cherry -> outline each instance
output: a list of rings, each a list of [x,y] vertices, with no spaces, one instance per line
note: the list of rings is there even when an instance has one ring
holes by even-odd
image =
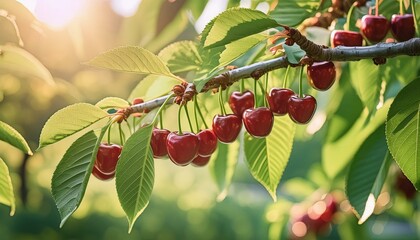
[[[97,166],[95,164],[92,170],[92,175],[94,175],[97,179],[105,181],[107,180],[111,180],[115,175],[115,173],[109,174],[110,175],[104,174],[98,170]]]
[[[214,132],[210,129],[205,129],[207,130],[200,131],[197,135],[200,144],[199,145],[198,155],[204,157],[211,156],[212,153],[216,150],[217,146],[217,138]]]
[[[324,61],[326,62],[316,62],[311,65],[307,67],[307,74],[309,82],[310,85],[314,88],[320,91],[324,91],[329,89],[332,86],[335,81],[336,73],[335,67],[333,62],[328,62]]]
[[[207,156],[202,156],[198,155],[191,163],[193,166],[197,167],[206,166],[209,161],[211,157],[211,155]]]
[[[234,141],[237,137],[238,136],[241,129],[242,123],[241,118],[236,115],[232,114],[227,114],[229,115],[218,115],[214,116],[212,126],[213,131],[219,140],[220,141],[224,143],[230,143]]]
[[[273,114],[269,108],[265,107],[258,107],[260,108],[252,109],[247,109],[243,114],[243,122],[248,133],[254,137],[264,137],[268,136],[271,131],[273,126],[274,120]]]
[[[306,95],[302,98],[296,95],[292,95],[294,96],[291,96],[288,102],[288,112],[291,119],[295,122],[301,124],[305,124],[309,122],[312,118],[315,112],[317,103],[316,104],[316,99],[310,95]]]
[[[333,30],[331,34],[331,44],[332,48],[334,48],[338,46],[362,46],[363,44],[363,37],[360,33],[352,31],[338,30]]]
[[[415,31],[414,23],[414,19],[412,14],[399,15],[393,14],[391,20],[391,30],[393,37],[399,41],[399,42],[406,41],[414,37]]]
[[[255,102],[254,98],[254,94],[250,91],[246,91],[242,93],[235,91],[234,93],[233,91],[229,98],[229,105],[235,115],[242,117],[243,112],[247,109],[253,108]]]
[[[362,17],[361,22],[361,30],[363,34],[370,42],[375,43],[380,42],[386,35],[388,31],[390,25],[388,20],[383,16],[366,15]]]
[[[186,132],[179,134],[176,132],[171,132],[167,137],[166,146],[169,157],[174,164],[181,166],[185,166],[192,162],[198,155],[199,143],[199,139],[194,133]]]
[[[166,129],[159,129],[155,128],[152,132],[151,141],[150,143],[153,151],[153,156],[156,158],[161,158],[166,156],[168,152],[167,153],[166,142],[167,138],[170,133],[170,131]]]
[[[97,169],[97,170],[103,174],[108,175],[114,174],[117,162],[119,159],[122,149],[122,147],[116,144],[113,144],[101,143],[98,150],[96,159],[94,165]]]
[[[270,110],[274,113],[272,114],[281,115],[286,115],[288,111],[288,101],[291,96],[295,94],[292,90],[284,88],[272,88],[267,99],[268,99]]]

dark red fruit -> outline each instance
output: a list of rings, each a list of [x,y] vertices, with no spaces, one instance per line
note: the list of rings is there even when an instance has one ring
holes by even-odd
[[[213,119],[212,127],[213,131],[219,140],[220,141],[224,143],[230,143],[234,141],[237,137],[238,136],[241,129],[242,123],[241,118],[236,115],[232,114],[229,114],[224,116],[220,115],[216,115]]]
[[[242,93],[235,91],[230,95],[229,100],[229,105],[233,112],[233,113],[239,117],[242,117],[243,112],[247,109],[250,109],[254,107],[255,100],[254,99],[254,94],[250,91],[246,91]]]
[[[338,30],[333,30],[331,34],[331,44],[332,48],[334,48],[338,46],[362,46],[363,44],[363,37],[360,33],[352,31]]]
[[[194,133],[186,132],[180,135],[176,132],[172,132],[167,136],[166,146],[169,157],[174,164],[181,166],[185,166],[191,163],[198,155],[199,143],[199,139]]]
[[[209,156],[202,156],[198,155],[192,162],[191,164],[196,167],[206,166],[209,161],[211,157],[211,155]]]
[[[96,165],[95,164],[92,170],[92,173],[97,179],[105,181],[107,180],[111,180],[115,175],[115,172],[111,174],[107,175],[108,174],[103,174],[103,173],[99,171]]]
[[[243,122],[248,133],[254,137],[264,137],[268,136],[272,129],[274,121],[274,117],[273,114],[269,108],[265,107],[258,107],[260,108],[246,110],[243,114]]]
[[[292,90],[284,88],[272,88],[267,99],[268,99],[270,110],[276,115],[286,115],[288,111],[288,101],[291,96],[295,94]]]
[[[396,181],[395,184],[396,189],[400,192],[408,199],[412,199],[414,198],[416,194],[416,190],[411,181],[400,171],[397,175]]]
[[[294,95],[290,97],[288,104],[288,112],[291,119],[295,122],[301,124],[305,124],[309,122],[312,118],[315,112],[317,104],[315,98],[310,95],[306,95],[302,98],[296,95]]]
[[[414,19],[412,14],[399,15],[393,14],[391,20],[391,30],[393,37],[399,41],[399,42],[406,41],[414,37],[415,34]]]
[[[329,89],[333,84],[335,81],[336,76],[336,72],[335,67],[333,62],[316,62],[309,66],[307,68],[307,73],[309,84],[314,88],[320,91],[325,91]]]
[[[216,150],[217,146],[217,138],[214,132],[210,129],[205,129],[207,130],[200,131],[197,135],[198,138],[200,143],[199,146],[198,155],[203,157],[207,156],[211,156],[212,153]]]
[[[166,144],[167,137],[170,133],[170,131],[166,129],[159,129],[155,128],[152,132],[151,141],[150,143],[152,148],[154,158],[161,158],[166,156],[167,155],[167,151]]]
[[[116,144],[113,144],[101,143],[98,150],[96,159],[94,164],[98,171],[106,175],[110,175],[115,173],[116,165],[119,159],[122,149],[122,147]]]
[[[362,17],[361,22],[361,29],[362,33],[370,42],[375,43],[380,42],[386,35],[390,26],[389,21],[383,16],[366,15]]]

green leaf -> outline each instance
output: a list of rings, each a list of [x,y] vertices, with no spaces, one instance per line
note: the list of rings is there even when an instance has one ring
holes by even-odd
[[[288,62],[293,64],[297,64],[300,62],[301,58],[305,56],[306,54],[306,52],[301,49],[297,44],[295,44],[291,46],[284,44],[283,47],[285,51]]]
[[[416,189],[420,189],[420,96],[419,92],[420,86],[420,78],[417,78],[399,92],[389,110],[386,125],[386,136],[390,152],[395,160],[409,180],[413,183]]]
[[[371,59],[365,59],[358,61],[349,63],[351,73],[350,78],[352,84],[363,103],[368,108],[369,112],[374,113],[378,104],[380,100],[381,90],[383,82],[387,79],[388,75],[385,70],[386,66],[382,65],[377,66],[373,63]]]
[[[233,8],[227,10],[216,17],[208,29],[203,32],[203,46],[207,48],[211,48],[225,45],[236,40],[252,35],[271,28],[278,27],[277,22],[262,12],[261,11],[241,8]]]
[[[197,43],[190,41],[179,41],[181,42],[176,42],[168,46],[159,52],[158,56],[166,63],[171,72],[175,73],[193,71],[199,69],[202,63],[202,60],[197,47]]]
[[[225,46],[225,50],[220,54],[219,65],[217,66],[225,66],[229,64],[233,61],[235,60],[246,53],[253,47],[260,43],[262,41],[266,39],[265,35],[260,34],[256,34],[238,40],[234,42],[230,43]]]
[[[209,169],[212,176],[219,190],[218,201],[222,201],[227,195],[230,184],[231,184],[234,172],[237,165],[239,152],[239,145],[238,140],[230,144],[225,144],[218,142],[217,149],[212,158],[209,164]]]
[[[346,193],[351,204],[354,208],[359,219],[359,224],[363,224],[373,212],[376,201],[380,193],[386,178],[391,161],[392,162],[389,156],[384,133],[385,127],[380,127],[367,138],[361,146],[355,155],[350,166],[347,178]]]
[[[277,5],[274,10],[269,13],[270,16],[275,19],[280,23],[292,27],[296,27],[306,19],[311,17],[315,15],[320,8],[325,8],[329,7],[328,5],[322,6],[320,5],[325,1],[313,0],[281,0]],[[327,1],[329,5],[331,1]]]
[[[88,127],[94,123],[104,118],[108,115],[105,111],[96,106],[90,104],[84,103],[77,103],[64,108],[58,111],[48,119],[43,128],[40,135],[40,139],[39,148],[41,148],[59,141]]]
[[[95,106],[105,110],[110,109],[121,108],[125,108],[130,106],[129,102],[123,99],[116,97],[106,97],[95,104]]]
[[[373,117],[366,111],[362,112],[357,120],[347,132],[345,135],[333,142],[325,143],[322,150],[322,167],[330,179],[334,179],[339,173],[343,171],[353,158],[357,151],[368,136],[369,136],[379,127],[385,122],[386,117],[390,104],[393,100],[389,100],[384,103],[383,107],[379,109]],[[338,158],[341,161],[337,161]]]
[[[4,161],[0,158],[0,203],[4,204],[11,207],[10,214],[10,216],[13,216],[15,211],[15,200],[13,191],[13,187],[10,176],[8,168]]]
[[[21,48],[9,45],[0,45],[0,72],[5,73],[15,74],[25,77],[32,77],[43,80],[50,84],[54,84],[54,81],[50,73],[40,61],[31,54],[25,50]]]
[[[153,155],[150,143],[153,128],[152,124],[141,128],[130,137],[125,144],[119,160],[117,164],[116,175],[116,187],[119,200],[127,216],[129,223],[129,233],[132,229],[134,223],[148,205],[152,192],[154,181],[154,162]]]
[[[134,98],[139,97],[146,101],[151,100],[169,93],[175,85],[179,84],[179,82],[172,78],[164,76],[159,76],[149,75],[140,81],[136,87],[132,91],[130,94],[129,99],[131,102]]]
[[[275,202],[277,198],[276,193],[277,187],[280,181],[281,177],[289,159],[292,148],[295,129],[295,124],[286,116],[282,117],[276,117],[272,131],[268,137],[264,138],[254,138],[247,134],[245,135],[244,142],[244,147],[246,159],[249,169],[254,178],[264,186],[270,194]]]
[[[151,52],[145,49],[140,47],[130,46],[123,46],[110,50],[99,55],[94,58],[88,62],[88,65],[103,68],[109,69],[117,71],[127,72],[141,74],[152,74],[166,76],[171,77],[177,79],[177,77],[173,75],[163,61],[157,56]]]
[[[66,221],[78,208],[83,198],[89,179],[101,140],[106,131],[108,126],[105,126],[102,130],[98,138],[92,130],[88,132],[78,139],[70,146],[57,166],[52,178],[51,188],[53,197],[61,217],[60,227],[62,227]]]
[[[21,134],[16,130],[9,125],[1,121],[0,122],[0,141],[3,141],[17,148],[23,152],[27,154],[31,155],[33,154],[28,144]]]

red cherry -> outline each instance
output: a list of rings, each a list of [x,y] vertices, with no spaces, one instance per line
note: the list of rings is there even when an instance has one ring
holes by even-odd
[[[375,43],[380,42],[386,35],[388,31],[390,25],[388,20],[383,16],[366,15],[362,17],[361,22],[361,29],[362,33],[370,42]]]
[[[108,174],[103,174],[103,173],[99,171],[96,165],[95,164],[92,170],[92,175],[94,175],[97,179],[105,181],[107,180],[111,180],[115,175],[115,172],[111,174],[107,175]]]
[[[220,141],[224,143],[230,143],[234,141],[237,137],[238,136],[241,129],[242,123],[241,118],[236,115],[232,114],[229,114],[224,116],[220,115],[216,115],[213,119],[212,127],[213,131],[219,140]]]
[[[316,99],[310,95],[306,95],[302,98],[296,95],[294,95],[290,97],[288,104],[288,112],[291,119],[295,122],[301,124],[305,124],[309,122],[312,118],[315,112],[317,103],[316,104]]]
[[[180,135],[176,132],[172,132],[167,136],[166,146],[169,157],[174,164],[181,166],[185,166],[191,163],[198,155],[199,143],[199,139],[194,133],[186,132]]]
[[[202,156],[198,155],[191,163],[193,166],[197,167],[206,166],[209,161],[211,157],[211,155],[209,156]]]
[[[153,156],[156,158],[161,158],[166,156],[167,155],[167,151],[166,144],[167,136],[169,135],[170,131],[166,129],[159,129],[155,128],[152,132],[151,141],[150,143],[153,151]]]
[[[272,112],[271,112],[269,108],[263,107],[258,107],[260,108],[246,110],[243,114],[243,122],[248,133],[254,137],[264,137],[268,136],[272,129],[274,121],[274,117]]]
[[[141,104],[139,103],[144,103],[144,100],[141,98],[134,98],[132,102],[132,105]]]
[[[214,132],[210,129],[205,129],[207,130],[200,131],[197,135],[198,138],[200,143],[199,146],[198,155],[203,157],[207,156],[211,156],[212,153],[216,150],[217,146],[217,138]]]
[[[122,147],[116,144],[113,144],[101,143],[98,150],[96,159],[94,165],[96,166],[97,170],[106,175],[114,174],[117,162],[119,159],[122,149]]]
[[[393,14],[391,20],[391,30],[393,37],[399,41],[399,42],[406,41],[414,37],[415,34],[414,19],[412,14],[399,15]]]
[[[270,91],[268,98],[269,105],[270,109],[273,113],[273,114],[280,115],[286,115],[288,111],[288,101],[291,96],[295,94],[292,90],[284,88],[272,88]]]
[[[240,117],[242,117],[243,112],[247,109],[253,108],[255,102],[254,98],[254,94],[250,91],[246,91],[242,93],[235,91],[234,93],[233,91],[229,98],[229,105],[231,108],[234,114]]]
[[[331,34],[331,44],[332,48],[334,48],[338,46],[362,46],[363,44],[363,37],[360,33],[352,31],[338,30],[333,30]]]
[[[329,194],[325,196],[326,197],[322,200],[325,204],[325,210],[320,216],[320,218],[326,222],[331,222],[335,213],[337,212],[337,203],[333,196],[330,194]]]
[[[335,82],[336,72],[335,67],[333,62],[316,62],[309,66],[307,68],[307,73],[309,84],[314,88],[320,91],[325,91],[329,89],[333,84]]]

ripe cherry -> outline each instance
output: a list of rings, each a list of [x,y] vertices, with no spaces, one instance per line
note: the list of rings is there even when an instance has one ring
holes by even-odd
[[[338,46],[362,46],[363,44],[363,37],[360,33],[352,31],[338,30],[333,30],[331,34],[331,44],[332,48],[334,48]]]
[[[105,181],[107,180],[111,180],[115,175],[115,172],[111,174],[107,175],[108,174],[103,174],[103,173],[99,171],[96,165],[95,164],[92,170],[92,175],[94,175],[97,179]]]
[[[311,65],[307,67],[307,73],[309,84],[314,88],[320,91],[325,91],[329,89],[333,84],[335,82],[336,72],[335,67],[333,62],[316,62]]]
[[[197,136],[193,133],[187,132],[182,133],[184,134],[179,134],[176,132],[171,132],[167,137],[166,146],[169,157],[174,164],[181,166],[185,166],[191,163],[198,155],[199,144],[199,140]]]
[[[98,150],[96,159],[94,164],[98,171],[106,175],[110,175],[115,173],[115,169],[121,153],[122,151],[122,147],[116,144],[113,144],[101,143]]]
[[[414,19],[412,14],[399,15],[393,14],[391,20],[391,30],[392,34],[399,42],[406,41],[414,37],[415,34]]]
[[[270,109],[273,113],[273,114],[280,115],[286,115],[288,112],[288,101],[291,96],[295,94],[292,90],[284,88],[272,88],[270,91],[268,98],[269,105]]]
[[[167,154],[166,142],[167,138],[170,133],[170,131],[166,129],[159,129],[155,128],[152,132],[151,141],[150,143],[152,148],[154,158],[161,158],[166,156]]]
[[[302,98],[296,95],[294,95],[290,97],[288,104],[288,112],[291,119],[295,122],[301,124],[305,124],[309,122],[312,118],[315,112],[317,104],[315,98],[310,95],[306,95]]]
[[[211,155],[207,156],[202,156],[198,155],[191,163],[193,166],[197,167],[206,166],[209,161],[211,157]]]
[[[242,93],[235,91],[234,93],[233,91],[229,98],[229,105],[233,112],[233,113],[239,117],[242,117],[243,112],[247,109],[253,108],[255,102],[254,98],[254,94],[250,91],[246,91]]]
[[[246,110],[243,114],[243,122],[247,131],[251,136],[256,137],[264,137],[268,136],[272,129],[274,121],[274,117],[272,112],[271,112],[269,108],[265,107],[258,107],[260,108]]]
[[[383,16],[366,15],[362,17],[361,22],[361,29],[362,33],[370,42],[375,43],[380,42],[386,35],[388,31],[390,25],[388,20]]]
[[[220,141],[224,143],[230,143],[234,141],[237,137],[238,136],[242,126],[242,123],[241,118],[236,115],[232,114],[229,114],[224,116],[222,115],[218,115],[214,116],[212,126],[213,131],[219,140]]]
[[[216,150],[217,146],[217,138],[214,132],[210,129],[206,129],[199,132],[197,135],[200,144],[199,145],[198,155],[203,157],[210,156]]]

